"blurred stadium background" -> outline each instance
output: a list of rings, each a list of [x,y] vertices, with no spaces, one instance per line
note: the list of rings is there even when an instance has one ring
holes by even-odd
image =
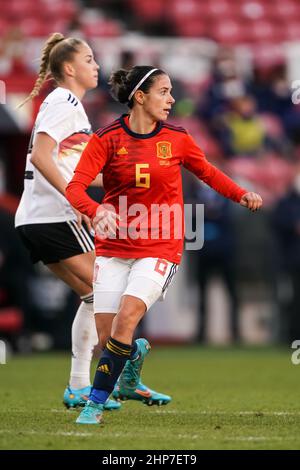
[[[100,66],[99,87],[86,95],[85,106],[94,130],[107,124],[124,111],[109,95],[107,81],[110,71],[121,66],[125,68],[135,64],[152,64],[166,70],[172,78],[176,104],[169,121],[187,127],[211,161],[228,173],[242,185],[261,194],[264,200],[264,207],[261,212],[253,214],[223,199],[188,174],[183,174],[186,202],[205,203],[205,243],[202,250],[186,252],[180,273],[169,291],[165,302],[156,304],[141,326],[141,332],[154,341],[163,343],[264,344],[290,343],[300,337],[300,105],[292,102],[293,82],[300,78],[300,3],[295,0],[141,0],[0,0],[0,77],[1,83],[0,130],[0,336],[19,352],[69,348],[71,324],[78,300],[72,292],[40,265],[33,267],[13,228],[13,218],[23,186],[23,176],[26,151],[32,127],[39,105],[53,85],[49,81],[40,96],[17,111],[16,106],[31,91],[37,72],[41,47],[49,34],[58,30],[66,35],[86,38],[93,49]]]

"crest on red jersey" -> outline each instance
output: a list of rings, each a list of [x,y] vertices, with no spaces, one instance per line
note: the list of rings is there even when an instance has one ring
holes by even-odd
[[[168,159],[172,158],[171,145],[171,143],[166,141],[161,141],[156,143],[157,149],[157,157],[160,158],[164,159]]]

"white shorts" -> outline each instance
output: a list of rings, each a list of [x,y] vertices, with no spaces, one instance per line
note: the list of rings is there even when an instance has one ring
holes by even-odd
[[[94,287],[94,313],[117,313],[120,305],[120,300],[123,295],[129,295],[137,297],[143,301],[148,309],[160,298],[164,298],[166,291],[178,269],[178,264],[172,263],[163,259],[155,258],[126,259],[113,257],[112,258],[100,256],[95,259],[93,289]]]

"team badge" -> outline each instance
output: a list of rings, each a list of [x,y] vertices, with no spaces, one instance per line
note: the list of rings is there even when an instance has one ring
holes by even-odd
[[[161,141],[156,143],[157,149],[157,157],[163,159],[168,159],[172,158],[171,147],[171,143],[166,141]]]

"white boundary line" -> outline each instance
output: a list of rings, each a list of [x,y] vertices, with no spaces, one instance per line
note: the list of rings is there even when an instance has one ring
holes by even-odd
[[[216,416],[220,415],[237,416],[245,415],[261,417],[266,416],[300,416],[300,410],[292,412],[293,411],[261,411],[263,410],[251,411],[207,411],[208,410],[188,412],[180,410],[162,410],[158,409],[160,410],[155,410],[156,413],[161,414],[188,414],[192,413],[196,415],[203,415]]]
[[[209,436],[211,437],[203,436],[203,437],[197,434],[194,435],[186,434],[173,435],[173,436],[182,439],[186,439],[196,441],[203,441],[208,440],[224,442],[237,441],[258,441],[256,442],[265,441],[298,441],[300,437],[294,436],[289,436],[285,437],[279,436],[239,436],[225,437]],[[29,435],[57,436],[74,437],[90,437],[97,436],[97,434],[89,432],[76,432],[72,431],[68,432],[66,431],[48,432],[29,430],[22,430],[18,429],[18,437]],[[124,434],[118,433],[109,433],[105,432],[105,438],[117,438],[124,437]],[[0,435],[11,434],[16,434],[16,432],[12,430],[0,430]],[[125,437],[130,437],[127,432]],[[133,432],[132,436],[133,438],[136,436]],[[96,425],[95,430],[100,428]]]

